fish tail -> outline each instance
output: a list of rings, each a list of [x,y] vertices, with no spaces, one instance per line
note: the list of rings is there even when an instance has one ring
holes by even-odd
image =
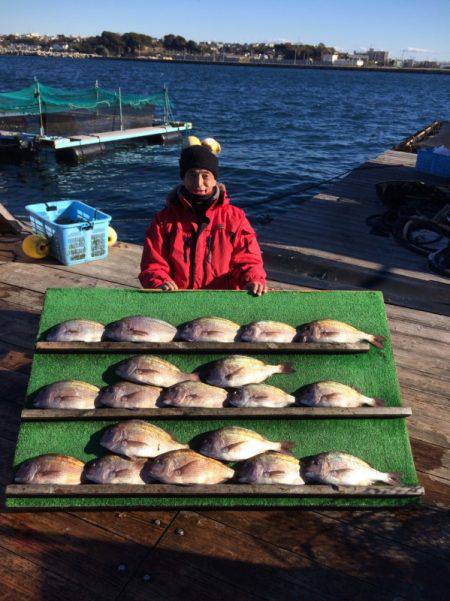
[[[291,362],[287,362],[279,365],[279,373],[287,374],[296,372]]]
[[[384,400],[376,398],[369,397],[367,396],[363,396],[363,400],[362,404],[367,406],[374,407],[380,407],[385,405],[385,404]]]
[[[195,373],[188,374],[184,374],[187,376],[186,379],[186,380],[193,381],[199,381],[200,379],[200,378],[199,374],[194,372]]]
[[[295,445],[297,443],[290,441],[283,441],[279,443],[279,448],[278,450],[283,453],[286,454],[292,455],[293,454],[291,450]]]
[[[382,349],[384,348],[384,343],[385,337],[380,335],[372,335],[368,337],[369,344],[370,343],[377,348]]]
[[[391,473],[387,473],[386,476],[386,483],[390,485],[394,485],[401,484],[402,482],[402,474],[397,472],[393,472]]]
[[[385,406],[385,402],[383,399],[377,398],[373,398],[372,400],[373,402],[373,406],[377,407],[381,407]]]

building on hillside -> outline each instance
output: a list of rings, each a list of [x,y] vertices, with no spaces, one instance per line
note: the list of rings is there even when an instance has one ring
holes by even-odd
[[[331,53],[327,52],[329,53],[324,53],[321,58],[321,62],[325,64],[334,64],[339,58],[339,54],[337,53]]]
[[[373,48],[369,48],[368,52],[367,50],[368,61],[374,63],[381,65],[385,65],[387,64],[389,59],[389,55],[388,51],[380,50],[374,50]]]

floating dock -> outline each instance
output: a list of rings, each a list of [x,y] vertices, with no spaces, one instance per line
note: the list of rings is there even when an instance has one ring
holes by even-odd
[[[448,417],[450,382],[448,363],[450,352],[450,327],[448,281],[428,272],[425,258],[416,256],[391,240],[369,236],[364,216],[381,210],[372,188],[375,182],[385,179],[418,178],[413,168],[414,155],[391,150],[368,162],[375,168],[360,168],[285,217],[277,216],[269,228],[260,228],[272,288],[304,290],[331,288],[376,288],[384,291],[404,405],[413,408],[408,427],[418,476],[427,493],[420,508],[374,511],[301,510],[251,511],[214,511],[190,510],[32,513],[0,514],[1,585],[6,597],[79,600],[116,598],[143,601],[149,598],[175,600],[185,597],[199,599],[243,600],[270,599],[364,599],[368,601],[395,599],[439,599],[445,597],[449,575],[448,538],[450,495],[450,431]],[[2,381],[0,444],[2,451],[1,485],[11,482],[11,467],[43,296],[47,287],[88,286],[140,288],[136,275],[143,247],[122,242],[113,247],[107,260],[67,267],[49,259],[38,262],[29,260],[20,252],[20,224],[4,210],[0,238],[0,338]],[[408,283],[407,289],[392,286]]]
[[[188,131],[192,128],[192,124],[188,122],[181,122],[172,124],[158,125],[98,133],[74,135],[69,137],[27,134],[25,137],[13,132],[0,131],[0,154],[7,155],[31,156],[43,149],[53,150],[57,159],[72,160],[87,158],[103,152],[111,145],[122,145],[134,142],[145,141],[155,144],[161,144],[181,141],[182,133]]]
[[[161,143],[170,138],[170,134],[174,134],[192,129],[192,123],[180,123],[175,125],[166,125],[142,127],[138,128],[107,132],[102,132],[85,135],[75,135],[67,138],[47,136],[40,137],[39,142],[43,145],[51,147],[56,151],[60,151],[68,149],[90,146],[98,144],[121,143],[136,140],[143,139],[159,141]]]
[[[158,144],[180,141],[182,133],[192,129],[192,123],[174,120],[169,96],[166,86],[162,92],[149,95],[123,93],[120,87],[116,90],[107,90],[100,87],[97,82],[90,88],[70,90],[45,86],[36,81],[32,85],[21,90],[0,94],[0,158],[29,158],[43,149],[51,149],[58,159],[76,160],[99,154],[112,145],[143,141]]]

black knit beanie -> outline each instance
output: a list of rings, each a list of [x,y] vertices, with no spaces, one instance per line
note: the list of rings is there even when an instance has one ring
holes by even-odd
[[[207,147],[200,145],[193,145],[182,150],[179,162],[181,179],[183,179],[186,173],[190,169],[204,169],[209,171],[218,179],[219,165],[217,156]]]

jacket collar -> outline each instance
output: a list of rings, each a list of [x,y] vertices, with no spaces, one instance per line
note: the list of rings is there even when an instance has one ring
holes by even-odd
[[[186,197],[181,192],[183,186],[179,185],[170,192],[166,200],[166,206],[170,209],[177,213],[181,212],[187,212],[194,215],[194,211],[192,205]],[[212,202],[206,213],[207,217],[215,209],[220,206],[231,204],[224,185],[219,183],[216,187],[217,189]]]

